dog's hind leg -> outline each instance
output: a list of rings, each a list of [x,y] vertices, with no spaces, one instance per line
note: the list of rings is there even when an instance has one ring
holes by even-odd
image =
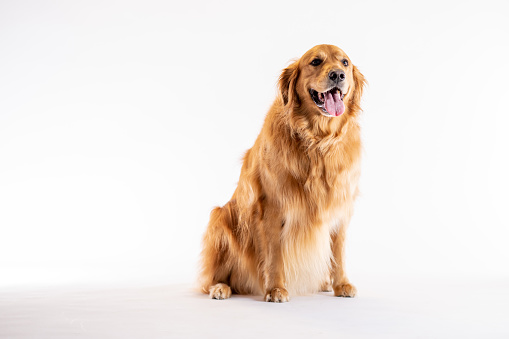
[[[232,232],[233,226],[237,219],[231,203],[229,203],[223,207],[217,207],[211,213],[210,221],[203,240],[202,263],[201,277],[200,280],[202,291],[209,294],[212,299],[226,299],[230,297],[232,292],[230,286],[230,278],[236,259],[234,255],[235,249],[233,248],[237,243]]]
[[[329,292],[333,291],[330,275],[331,274],[327,275],[323,281],[321,286],[320,289],[321,292]]]

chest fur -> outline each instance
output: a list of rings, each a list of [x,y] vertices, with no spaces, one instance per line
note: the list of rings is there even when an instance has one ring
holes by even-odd
[[[306,171],[297,173],[301,175],[286,179],[287,187],[280,192],[282,200],[285,222],[282,237],[282,248],[285,273],[288,289],[296,293],[304,293],[317,291],[330,271],[332,253],[331,248],[331,234],[335,233],[351,216],[353,209],[353,202],[357,193],[357,186],[360,173],[360,146],[356,149],[349,148],[345,145],[338,144],[324,152],[309,153],[300,168],[305,167]]]

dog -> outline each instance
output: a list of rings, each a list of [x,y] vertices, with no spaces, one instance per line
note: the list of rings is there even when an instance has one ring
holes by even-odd
[[[252,148],[245,153],[238,185],[230,201],[223,206],[213,209],[204,235],[201,262],[200,283],[202,291],[214,299],[228,299],[232,293],[263,295],[267,302],[287,302],[291,295],[333,290],[337,297],[355,297],[356,289],[349,281],[344,269],[344,252],[345,234],[353,212],[353,205],[358,192],[358,182],[360,174],[361,143],[358,116],[361,111],[360,102],[366,82],[364,77],[341,48],[331,45],[319,45],[310,49],[299,59],[283,70],[278,81],[279,92],[267,114],[261,131]]]

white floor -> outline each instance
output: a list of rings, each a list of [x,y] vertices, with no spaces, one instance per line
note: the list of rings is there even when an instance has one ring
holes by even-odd
[[[376,283],[365,281],[358,282],[359,296],[351,299],[336,298],[330,293],[293,297],[289,303],[277,304],[263,302],[260,296],[234,296],[229,300],[222,301],[212,300],[192,290],[189,285],[162,285],[146,287],[110,287],[22,288],[0,290],[0,338],[218,338],[270,338],[274,337],[291,338],[457,338],[509,338],[509,280],[478,283]]]

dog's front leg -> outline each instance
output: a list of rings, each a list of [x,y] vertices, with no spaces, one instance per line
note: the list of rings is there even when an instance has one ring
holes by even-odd
[[[334,295],[340,297],[354,297],[357,292],[356,288],[350,283],[347,277],[344,267],[345,260],[344,259],[344,245],[346,233],[347,223],[344,223],[341,227],[336,234],[332,234],[332,247],[334,259],[332,263],[332,278],[333,282],[332,286],[334,291]]]
[[[289,301],[289,294],[285,287],[283,258],[282,254],[281,241],[282,231],[283,225],[281,216],[273,211],[264,215],[263,225],[265,236],[265,250],[266,255],[265,262],[265,283],[266,291],[265,300],[269,302],[285,302]]]

